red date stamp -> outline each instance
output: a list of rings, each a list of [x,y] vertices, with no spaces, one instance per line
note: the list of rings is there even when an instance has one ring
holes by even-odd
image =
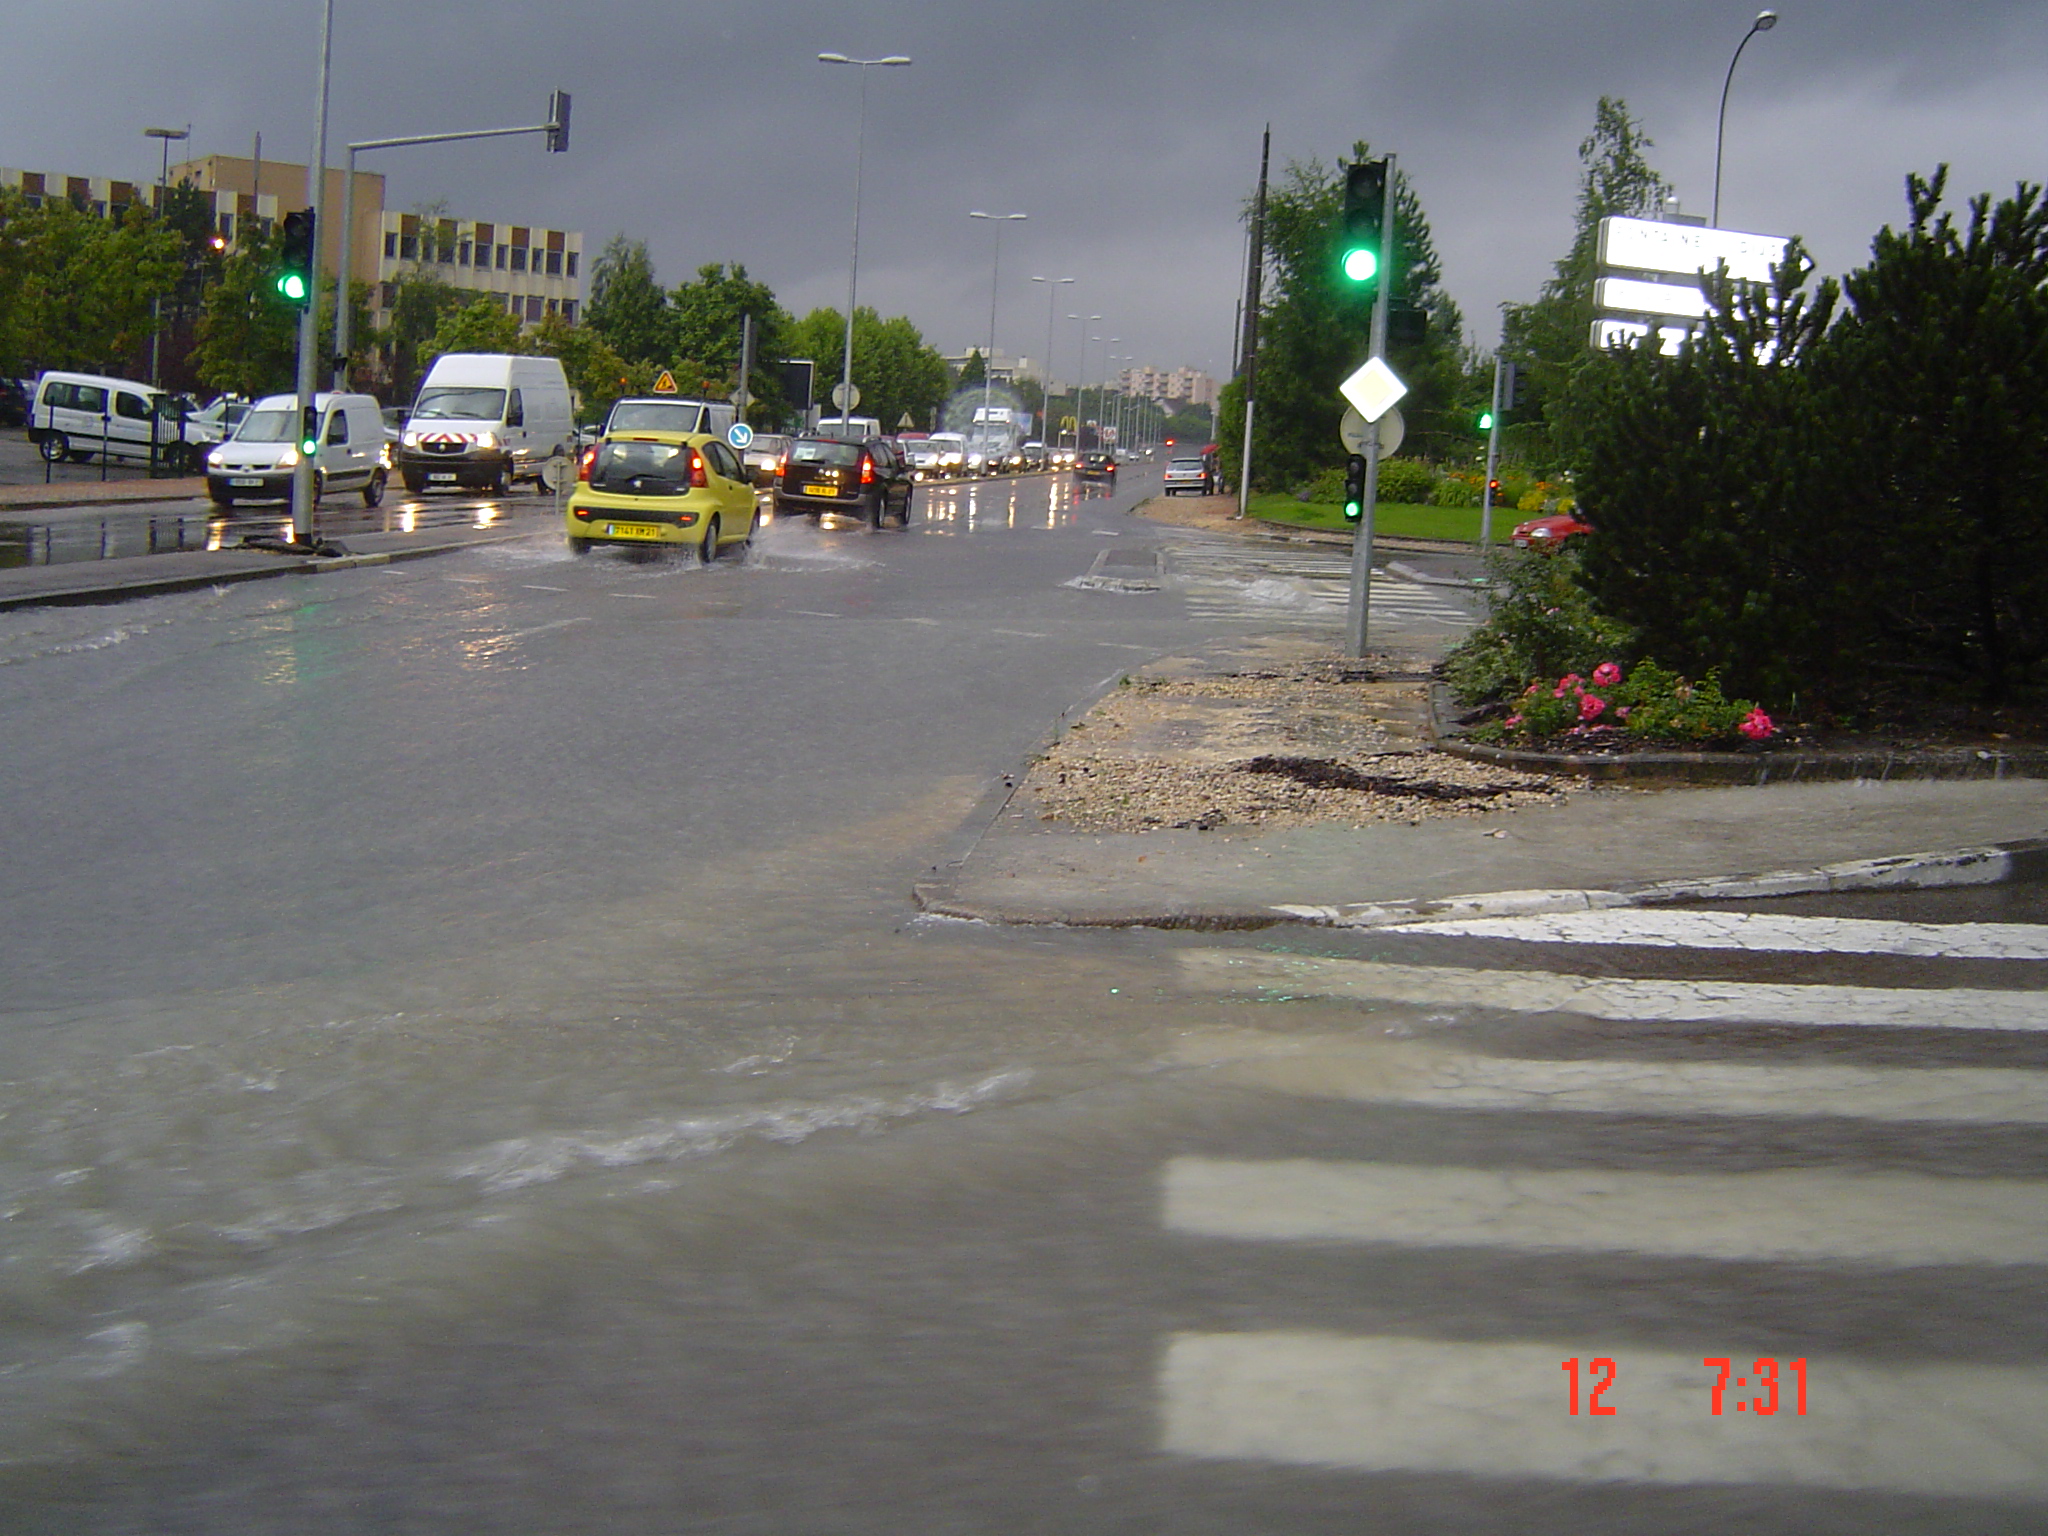
[[[1748,1374],[1736,1375],[1733,1357],[1705,1357],[1701,1364],[1719,1373],[1707,1389],[1709,1414],[1718,1417],[1729,1411],[1768,1417],[1785,1410],[1798,1417],[1807,1413],[1807,1360],[1803,1357],[1780,1364],[1776,1358],[1765,1357],[1755,1360]],[[1612,1357],[1595,1357],[1585,1361],[1573,1356],[1559,1365],[1569,1378],[1568,1413],[1595,1416],[1616,1416],[1618,1405],[1601,1400],[1616,1384],[1620,1367]],[[1757,1389],[1756,1396],[1742,1396],[1753,1382]],[[1731,1383],[1738,1391],[1731,1400],[1729,1392]]]

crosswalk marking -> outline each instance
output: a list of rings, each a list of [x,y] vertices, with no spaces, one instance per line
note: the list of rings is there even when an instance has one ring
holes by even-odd
[[[1248,622],[1307,624],[1322,622],[1346,609],[1349,595],[1349,556],[1339,551],[1320,556],[1299,552],[1267,554],[1232,541],[1185,538],[1162,546],[1168,565],[1182,588],[1189,611],[1196,617]],[[1425,585],[1374,570],[1370,598],[1376,612],[1410,621],[1462,628],[1472,622],[1472,614],[1458,602]]]
[[[1216,1065],[1230,1080],[1305,1096],[1465,1110],[1733,1117],[1834,1117],[1886,1122],[2048,1125],[2048,1073],[1998,1068],[1882,1068],[1828,1065],[1750,1065],[1725,1062],[1531,1059],[1470,1054],[1420,1042],[1351,1037],[1279,1037],[1247,1031],[1217,1032],[1180,1041],[1173,1057],[1185,1065]]]
[[[1809,1355],[1807,1413],[1798,1416],[1782,1390],[1778,1413],[1735,1412],[1733,1402],[1756,1397],[1755,1386],[1726,1389],[1721,1416],[1713,1416],[1709,1355],[1731,1357],[1740,1373],[1753,1365],[1736,1345],[1704,1340],[1696,1353],[1640,1350],[1618,1341],[1471,1343],[1399,1337],[1350,1337],[1308,1331],[1173,1335],[1158,1370],[1164,1447],[1193,1457],[1254,1459],[1378,1472],[1404,1471],[1554,1479],[1590,1483],[1769,1485],[1943,1496],[2037,1498],[2048,1494],[2048,1372],[1946,1364],[1874,1365]],[[1615,1384],[1602,1395],[1614,1415],[1569,1414],[1563,1359],[1612,1358]]]
[[[1439,1247],[1485,1247],[1549,1253],[1628,1253],[1694,1259],[1911,1265],[1957,1264],[2048,1265],[2048,1182],[1792,1169],[1730,1174],[1672,1174],[1596,1169],[1486,1169],[1288,1159],[1252,1161],[1183,1156],[1170,1159],[1163,1174],[1163,1212],[1169,1229],[1212,1237],[1257,1240],[1357,1242]]]
[[[1996,959],[2048,959],[2048,926],[1991,923],[1929,924],[1862,919],[1712,911],[1621,909],[1530,916],[1430,921],[1402,925],[1401,932],[1567,944],[1616,945]]]
[[[1936,990],[1717,981],[1713,982],[1595,977],[1508,970],[1478,970],[1208,949],[1182,952],[1183,980],[1198,989],[1333,997],[1369,1001],[1542,1013],[1557,1012],[1613,1020],[1673,1023],[1772,1023],[1811,1027],[1939,1028],[2014,1031],[2048,1030],[2048,995],[2036,992],[1957,988]]]

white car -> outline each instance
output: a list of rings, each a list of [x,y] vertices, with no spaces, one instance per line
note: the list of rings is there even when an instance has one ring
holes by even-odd
[[[288,500],[301,449],[303,425],[296,395],[266,396],[245,415],[231,438],[208,453],[206,468],[209,497],[224,508],[243,500]],[[368,395],[320,393],[314,400],[319,445],[314,456],[315,496],[338,492],[358,492],[367,508],[380,505],[389,471],[383,419],[378,403]]]
[[[1212,476],[1205,460],[1197,456],[1172,458],[1163,473],[1164,493],[1169,496],[1186,492],[1202,495],[1212,494],[1214,489]]]

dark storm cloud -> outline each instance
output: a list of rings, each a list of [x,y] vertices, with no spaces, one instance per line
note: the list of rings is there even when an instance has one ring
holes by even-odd
[[[1273,123],[1276,159],[1335,159],[1358,137],[1399,153],[1431,216],[1451,286],[1481,342],[1492,337],[1497,303],[1531,296],[1568,239],[1579,143],[1601,93],[1625,97],[1658,144],[1652,158],[1699,213],[1711,199],[1715,111],[1726,61],[1756,12],[1749,3],[1449,0],[995,4],[699,0],[505,0],[490,7],[338,0],[331,141],[538,120],[552,86],[576,92],[575,144],[566,157],[521,140],[377,155],[394,207],[443,202],[456,214],[580,227],[593,249],[618,230],[648,240],[669,282],[707,261],[741,260],[796,308],[845,302],[858,72],[815,63],[817,51],[912,54],[912,69],[870,72],[861,300],[911,315],[945,349],[986,340],[993,234],[969,209],[1031,214],[1003,235],[999,344],[1037,357],[1046,344],[1046,292],[1029,274],[1081,278],[1059,296],[1054,362],[1070,371],[1079,328],[1064,313],[1103,314],[1091,332],[1148,361],[1226,369],[1244,241],[1237,210],[1255,175],[1260,126]],[[1785,0],[1781,24],[1749,45],[1730,97],[1723,222],[1807,238],[1829,271],[1856,263],[1878,226],[1899,216],[1903,173],[1951,161],[1959,193],[2041,178],[2048,124],[2048,9],[2037,4]],[[11,110],[0,163],[79,174],[155,175],[148,123],[193,124],[193,151],[245,154],[260,129],[268,156],[303,159],[309,147],[318,0],[221,0],[180,7],[89,0],[39,15],[36,47],[10,49],[0,68]]]

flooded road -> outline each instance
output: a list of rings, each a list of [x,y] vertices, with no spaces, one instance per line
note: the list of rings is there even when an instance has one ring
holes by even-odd
[[[1057,717],[1136,659],[1251,630],[1256,610],[1199,546],[1200,582],[1078,586],[1109,541],[1162,542],[1119,508],[1022,483],[922,492],[924,517],[903,535],[779,525],[749,559],[706,568],[565,553],[549,539],[395,568],[0,620],[7,987],[0,1059],[0,1527],[38,1532],[1113,1531],[2013,1531],[2048,1498],[2032,1438],[2048,1352],[2034,1211],[2048,1170],[2048,1020],[2027,1024],[2048,968],[2030,949],[1957,949],[1955,924],[2042,925],[2025,891],[1780,910],[1910,925],[1911,954],[1827,951],[1809,927],[1774,951],[1488,935],[1011,931],[916,916],[907,896]],[[1712,1025],[1620,1016],[1487,980],[1532,974],[1690,986],[1861,987],[1978,1001],[1897,1029],[1756,1014]],[[1712,1414],[1713,1357],[1780,1361],[1785,1414]],[[1618,1419],[1567,1412],[1565,1360],[1606,1361]],[[1388,994],[1395,970],[1479,989],[1448,1000]],[[1983,994],[2013,1002],[2016,1027],[1984,1029]],[[1810,1377],[1810,1412],[1791,1411],[1795,1358]],[[1279,622],[1326,623],[1315,603],[1289,600]]]

